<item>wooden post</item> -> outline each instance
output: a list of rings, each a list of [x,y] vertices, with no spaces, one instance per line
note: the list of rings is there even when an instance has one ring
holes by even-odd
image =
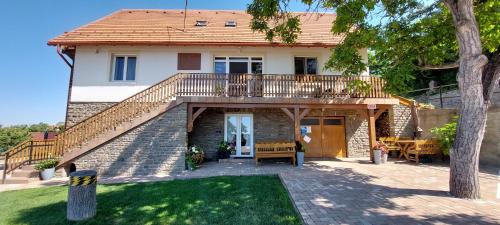
[[[67,219],[71,221],[79,221],[87,219],[95,216],[96,212],[96,192],[97,176],[97,172],[93,170],[80,170],[82,171],[77,171],[70,174],[70,181],[68,197],[67,208]]]
[[[294,125],[295,141],[300,141],[300,114],[299,107],[295,107],[294,110]]]
[[[368,127],[369,137],[370,153],[370,157],[371,161],[374,161],[373,150],[373,149],[376,144],[376,138],[375,121],[374,110],[372,109],[368,109]]]
[[[5,161],[3,171],[2,180],[2,184],[6,183],[5,182],[7,171],[9,167],[8,163],[9,157],[9,153],[8,151],[5,155]]]

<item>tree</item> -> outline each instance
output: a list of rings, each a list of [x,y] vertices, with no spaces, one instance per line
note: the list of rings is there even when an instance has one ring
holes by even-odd
[[[462,198],[479,198],[478,164],[480,148],[486,121],[486,113],[494,89],[500,78],[499,52],[500,40],[499,22],[500,2],[493,0],[444,0],[428,4],[414,0],[300,0],[309,7],[308,12],[336,12],[336,17],[331,30],[333,34],[345,36],[344,41],[335,48],[324,68],[342,71],[345,77],[360,74],[366,67],[356,49],[367,48],[373,50],[378,73],[387,81],[386,91],[398,94],[405,91],[405,87],[422,71],[432,69],[452,68],[459,67],[457,78],[462,103],[460,107],[460,118],[458,122],[456,140],[450,156],[450,191],[452,195]],[[292,45],[300,32],[300,20],[297,14],[290,13],[288,7],[290,0],[254,0],[246,9],[253,16],[251,24],[252,29],[264,33],[269,41],[281,41]],[[475,15],[474,10],[479,13]],[[477,18],[480,23],[478,27]]]

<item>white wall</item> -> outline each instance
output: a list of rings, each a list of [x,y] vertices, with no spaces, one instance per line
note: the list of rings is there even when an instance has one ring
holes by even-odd
[[[319,74],[339,74],[341,73],[322,69],[332,52],[327,48],[301,48],[279,47],[170,47],[144,46],[140,47],[134,46],[78,46],[76,50],[75,66],[71,99],[72,102],[115,102],[120,101],[178,72],[190,72],[213,73],[213,56],[263,56],[263,73],[278,74],[294,74],[294,56],[301,56],[318,57]],[[112,54],[132,54],[137,56],[136,73],[136,80],[132,82],[125,81],[119,82],[111,80]],[[191,71],[177,71],[177,54],[179,53],[201,53],[201,70]],[[365,50],[360,50],[364,59],[367,59]]]

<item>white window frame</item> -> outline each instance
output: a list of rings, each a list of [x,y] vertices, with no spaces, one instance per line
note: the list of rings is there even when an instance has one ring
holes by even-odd
[[[247,68],[248,74],[252,74],[252,70],[251,68],[252,62],[261,62],[262,68],[262,74],[264,74],[264,57],[262,56],[214,56],[213,69],[214,73],[215,71],[215,63],[218,62],[225,62],[226,66],[226,70],[225,73],[229,74],[229,63],[232,62],[247,62]],[[246,60],[240,59],[229,59],[232,58],[247,58]],[[261,60],[254,60],[251,58],[261,58]],[[217,58],[226,58],[224,59],[215,59]]]
[[[236,150],[236,155],[231,155],[231,157],[254,157],[255,152],[254,151],[254,119],[253,114],[232,113],[226,113],[224,119],[224,141],[228,141],[227,130],[227,123],[228,117],[232,116],[236,116],[238,119],[237,129],[237,133],[240,132],[240,135],[236,135],[237,137],[237,146],[235,146]],[[241,118],[242,116],[246,116],[251,118],[251,123],[250,128],[251,132],[250,148],[251,154],[247,155],[241,155],[241,145],[239,149],[238,148],[238,143],[241,143]]]
[[[111,81],[114,82],[136,82],[137,78],[137,73],[138,59],[137,55],[131,54],[113,54],[112,58],[111,73]],[[115,80],[115,71],[116,65],[115,67],[117,57],[124,57],[124,63],[123,76],[122,80]],[[134,80],[126,80],[127,71],[128,67],[128,58],[130,57],[135,57],[136,59],[136,64],[135,69]]]

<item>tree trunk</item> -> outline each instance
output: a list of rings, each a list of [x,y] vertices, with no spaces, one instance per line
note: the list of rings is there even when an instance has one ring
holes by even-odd
[[[70,181],[68,197],[67,210],[67,219],[71,221],[79,221],[87,219],[95,216],[96,212],[96,177],[97,173],[93,170],[82,170],[70,174]]]
[[[450,153],[450,178],[449,182],[451,195],[462,198],[476,199],[480,197],[480,192],[478,172],[479,168],[479,156],[481,144],[483,139],[487,115],[487,111],[488,105],[485,103],[483,95],[482,74],[484,67],[488,60],[482,53],[480,38],[478,27],[473,11],[473,4],[472,0],[444,0],[451,12],[456,30],[456,35],[460,50],[459,55],[460,57],[459,70],[457,77],[459,88],[461,101],[460,110],[460,117],[457,126],[457,132],[452,151]]]

